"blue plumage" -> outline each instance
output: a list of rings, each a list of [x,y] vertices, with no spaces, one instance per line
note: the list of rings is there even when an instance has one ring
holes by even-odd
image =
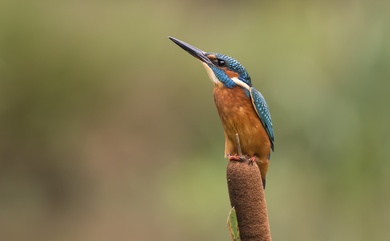
[[[251,87],[250,90],[251,99],[254,107],[270,139],[271,143],[271,149],[274,150],[274,135],[272,121],[270,113],[266,102],[262,94],[257,90],[253,87]]]

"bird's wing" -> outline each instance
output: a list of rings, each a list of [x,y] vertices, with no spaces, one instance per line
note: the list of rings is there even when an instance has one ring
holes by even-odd
[[[271,142],[271,146],[272,152],[274,149],[274,135],[272,122],[270,113],[266,102],[264,98],[260,92],[253,87],[251,87],[250,90],[250,94],[253,106],[257,113],[266,131]]]

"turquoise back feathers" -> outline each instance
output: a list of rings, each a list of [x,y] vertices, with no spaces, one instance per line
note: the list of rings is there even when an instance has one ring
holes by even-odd
[[[266,102],[264,98],[260,92],[253,87],[251,87],[250,92],[251,99],[254,107],[266,131],[271,142],[271,148],[273,152],[274,150],[274,135],[272,121],[270,113]]]

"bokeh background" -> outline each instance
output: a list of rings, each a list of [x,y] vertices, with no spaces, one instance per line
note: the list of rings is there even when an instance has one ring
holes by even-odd
[[[229,240],[226,221],[230,206],[226,187],[223,131],[212,99],[212,85],[203,68],[197,61],[166,38],[171,35],[208,51],[221,52],[237,58],[250,73],[253,83],[266,97],[273,119],[276,143],[268,176],[266,195],[273,240],[390,240],[390,108],[390,1],[151,1],[74,1],[26,1],[2,0],[0,4],[0,240],[80,241],[129,240]]]

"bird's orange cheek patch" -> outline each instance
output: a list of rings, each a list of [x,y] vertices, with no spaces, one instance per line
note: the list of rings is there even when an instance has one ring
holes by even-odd
[[[232,71],[229,70],[224,68],[225,69],[223,69],[226,75],[230,78],[234,78],[239,76],[236,72]]]

